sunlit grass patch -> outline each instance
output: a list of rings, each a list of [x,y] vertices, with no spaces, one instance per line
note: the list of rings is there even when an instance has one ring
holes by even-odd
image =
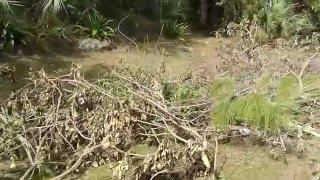
[[[289,121],[296,119],[297,114],[295,113],[299,111],[299,100],[307,98],[312,99],[320,97],[320,75],[305,75],[302,79],[302,92],[300,89],[299,81],[296,77],[289,75],[279,79],[274,78],[274,80],[270,74],[264,74],[255,81],[255,90],[248,94],[237,96],[235,85],[235,80],[228,78],[223,78],[215,80],[212,84],[211,90],[212,96],[215,102],[215,106],[212,115],[214,123],[217,127],[222,129],[227,127],[229,125],[238,125],[242,124],[250,127],[256,129],[271,131],[279,130],[288,127]]]
[[[295,78],[290,76],[282,78],[274,82],[270,75],[266,74],[257,79],[255,83],[255,91],[245,95],[236,96],[237,92],[235,90],[235,81],[229,78],[216,80],[212,85],[212,95],[216,103],[212,115],[214,123],[217,127],[223,129],[231,125],[240,125],[242,124],[250,127],[256,129],[271,131],[279,130],[287,127],[288,121],[293,118],[291,110],[297,108],[297,102],[294,100],[299,96],[298,83]]]
[[[275,102],[288,109],[295,109],[297,108],[297,104],[296,99],[301,95],[299,91],[299,85],[297,79],[291,76],[287,76],[287,77],[282,78],[276,83],[275,92],[274,102]]]
[[[255,94],[250,94],[250,95],[239,97],[233,101],[225,101],[217,105],[214,110],[213,115],[214,122],[216,126],[220,128],[224,128],[231,124],[239,125],[242,124],[249,126],[256,129],[269,130],[273,131],[279,129],[284,128],[289,118],[289,114],[282,108],[280,104],[272,102],[263,95]]]
[[[217,79],[212,83],[211,92],[212,95],[215,100],[220,101],[225,100],[223,99],[231,98],[231,97],[234,93],[235,80],[231,78],[220,78],[222,79]]]
[[[166,82],[163,87],[163,94],[165,99],[171,102],[175,102],[186,103],[195,100],[200,97],[201,97],[201,94],[205,93],[206,89],[201,87],[188,85],[189,84],[180,84],[168,82]]]

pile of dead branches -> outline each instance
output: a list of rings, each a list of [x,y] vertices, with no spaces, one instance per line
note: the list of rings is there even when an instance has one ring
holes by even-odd
[[[206,90],[201,89],[191,82],[184,82],[185,87],[176,86],[176,82],[164,82],[160,76],[156,78],[140,69],[109,69],[97,82],[90,82],[84,79],[80,68],[72,68],[71,73],[57,77],[50,77],[43,70],[33,74],[28,85],[14,94],[3,104],[0,114],[0,153],[2,161],[9,161],[14,168],[17,162],[24,162],[26,166],[21,170],[20,179],[26,179],[45,174],[50,170],[52,179],[60,179],[72,173],[78,172],[83,173],[89,167],[111,162],[115,163],[113,170],[115,178],[122,179],[126,177],[153,179],[157,176],[174,174],[180,178],[191,178],[195,176],[212,174],[215,170],[215,152],[209,152],[208,149],[215,149],[217,144],[214,137],[214,132],[210,120],[211,103]],[[153,150],[149,153],[140,153],[134,150],[138,144],[142,144]],[[183,100],[188,97],[188,101]]]
[[[15,78],[14,76],[15,72],[15,68],[13,67],[8,66],[10,65],[4,64],[2,65],[0,65],[0,78],[1,78],[8,81],[13,84],[14,82],[15,84]]]

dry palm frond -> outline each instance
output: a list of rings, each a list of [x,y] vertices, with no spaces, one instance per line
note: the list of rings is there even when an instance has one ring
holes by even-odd
[[[43,11],[44,13],[48,11],[51,7],[53,11],[55,13],[59,11],[63,8],[64,4],[63,5],[63,0],[46,0],[44,3]]]

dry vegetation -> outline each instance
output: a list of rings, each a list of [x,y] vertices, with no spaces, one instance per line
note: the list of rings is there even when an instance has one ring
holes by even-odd
[[[270,7],[261,1],[261,6],[255,17],[248,14],[237,24],[233,23],[229,25],[226,31],[227,36],[239,35],[237,43],[224,40],[219,50],[219,60],[213,75],[203,73],[208,69],[200,68],[203,72],[193,72],[169,82],[164,76],[166,66],[162,61],[158,73],[150,73],[138,68],[131,68],[106,67],[103,75],[96,80],[85,79],[81,67],[72,67],[69,74],[51,76],[42,70],[30,73],[29,84],[11,95],[8,99],[1,104],[0,115],[0,162],[5,162],[11,166],[0,171],[0,178],[25,179],[50,179],[79,178],[87,169],[107,164],[112,170],[114,179],[194,179],[198,177],[219,179],[223,168],[223,162],[218,161],[219,145],[238,139],[251,141],[269,150],[274,158],[286,159],[287,153],[293,153],[300,156],[309,151],[319,150],[320,109],[319,42],[319,35],[316,31],[306,38],[301,32],[311,29],[311,20],[303,14],[296,14],[292,3],[287,7],[286,1],[274,0]],[[89,37],[106,40],[116,32],[108,26],[108,20],[93,8],[94,14],[87,13],[89,19],[86,25],[78,26],[79,33]],[[161,26],[168,37],[176,38],[187,34],[188,24],[175,20],[166,22],[166,27]],[[0,76],[14,83],[14,69],[7,66],[0,66]],[[55,13],[60,12],[58,6],[48,3],[43,10]],[[11,45],[12,39],[4,38],[4,45]],[[248,5],[246,13],[250,13],[251,1],[243,1]],[[65,30],[54,26],[53,30],[59,34]],[[315,178],[320,177],[320,169],[314,171]],[[286,37],[286,39],[273,39],[276,37]],[[2,32],[7,37],[7,30]],[[8,23],[3,29],[10,27]]]
[[[91,163],[118,162],[115,171],[118,178],[126,177],[127,169],[135,168],[134,177],[149,177],[153,174],[160,171],[164,173],[171,171],[179,163],[188,171],[184,176],[194,177],[200,170],[207,173],[212,172],[214,162],[208,159],[209,155],[207,149],[215,145],[208,139],[214,135],[213,127],[210,123],[209,113],[210,109],[210,102],[207,93],[194,94],[198,87],[192,84],[183,84],[182,92],[174,90],[176,83],[166,83],[167,88],[164,93],[164,85],[161,79],[155,78],[139,69],[135,70],[124,69],[120,70],[114,69],[94,83],[90,83],[82,78],[80,69],[73,69],[70,74],[59,77],[49,77],[43,72],[36,73],[28,86],[13,95],[3,108],[1,114],[1,156],[7,160],[11,159],[12,163],[18,160],[28,160],[28,169],[24,170],[23,179],[38,175],[50,169],[57,176],[53,179],[61,178],[80,169],[86,169]],[[158,150],[151,154],[143,155],[134,153],[130,150],[140,143],[146,143]],[[194,170],[194,164],[200,164]],[[184,101],[187,97],[190,101]]]
[[[269,67],[261,61],[242,61],[242,57],[231,53],[247,54],[237,48],[224,48],[222,60],[217,69],[225,71],[213,79],[188,75],[173,82],[165,80],[162,73],[165,63],[161,66],[158,74],[152,74],[136,68],[106,68],[106,73],[96,81],[86,81],[80,68],[72,67],[70,74],[52,77],[41,71],[32,74],[28,85],[14,94],[3,104],[0,115],[1,148],[1,160],[11,162],[11,168],[2,173],[7,177],[13,176],[23,179],[40,177],[44,178],[61,179],[71,174],[80,175],[90,167],[112,163],[113,177],[120,179],[129,178],[144,179],[164,178],[183,179],[192,179],[196,177],[206,177],[219,178],[222,165],[217,159],[220,143],[225,143],[236,137],[248,138],[268,148],[276,157],[285,158],[287,152],[295,152],[299,153],[309,151],[306,141],[320,136],[317,132],[319,125],[319,85],[317,76],[312,76],[312,71],[309,67],[316,54],[295,69],[288,68],[286,73],[264,75],[263,67]],[[299,91],[289,96],[283,94],[297,88]],[[282,115],[286,116],[286,121],[281,121]],[[258,106],[248,106],[256,103]]]

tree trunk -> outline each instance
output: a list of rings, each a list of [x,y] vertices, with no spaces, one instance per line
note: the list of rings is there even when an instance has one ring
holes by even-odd
[[[203,25],[207,25],[208,11],[208,4],[207,0],[200,0],[200,23]]]

